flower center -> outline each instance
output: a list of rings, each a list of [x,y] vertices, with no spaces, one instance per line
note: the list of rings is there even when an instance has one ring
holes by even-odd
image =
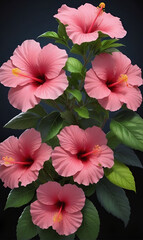
[[[63,208],[64,210],[65,204],[64,202],[60,202],[60,201],[56,204],[59,209],[59,211],[55,213],[54,217],[53,218],[54,223],[56,223],[62,221],[63,218],[62,213]]]
[[[87,161],[88,160],[88,156],[92,155],[90,154],[95,154],[99,153],[100,149],[100,146],[99,145],[95,145],[92,151],[86,152],[82,153],[84,152],[79,152],[77,155],[78,159],[80,159],[82,161]]]
[[[120,84],[124,82],[126,83],[126,86],[128,86],[127,80],[128,82],[128,76],[125,74],[121,74],[117,81],[118,82],[110,83],[112,84],[107,84],[108,88],[111,88]]]
[[[87,32],[88,33],[92,32],[92,30],[97,19],[101,12],[102,12],[103,8],[105,8],[105,3],[101,2],[99,5],[99,10],[94,20],[89,28]]]
[[[27,159],[27,161],[20,161],[22,162],[18,161],[14,161],[16,160],[11,157],[6,156],[4,157],[3,157],[0,163],[2,165],[7,166],[5,167],[11,166],[15,164],[23,165],[26,166],[30,166],[33,162],[33,160],[31,159]]]
[[[17,68],[13,68],[12,71],[12,73],[16,76],[24,77],[29,78],[37,82],[42,84],[42,83],[46,81],[46,77],[44,75],[36,77],[32,76],[29,76],[21,71],[21,70]]]

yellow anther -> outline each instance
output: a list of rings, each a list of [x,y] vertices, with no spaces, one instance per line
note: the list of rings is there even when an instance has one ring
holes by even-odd
[[[62,215],[62,213],[58,214],[60,213],[56,213],[53,218],[54,223],[59,222],[61,222],[63,218]]]
[[[14,68],[13,67],[12,72],[15,76],[19,76],[19,72],[20,74],[21,72],[18,68]]]
[[[94,150],[98,150],[96,151],[100,150],[100,146],[99,145],[95,145],[93,149]]]
[[[102,1],[99,5],[100,8],[104,9],[105,7],[105,3],[103,2]]]
[[[118,80],[120,81],[121,79],[123,82],[127,82],[128,78],[129,77],[125,74],[121,74]]]
[[[13,165],[13,164],[15,161],[13,158],[6,156],[2,158],[3,162],[3,164],[7,166],[12,165]]]

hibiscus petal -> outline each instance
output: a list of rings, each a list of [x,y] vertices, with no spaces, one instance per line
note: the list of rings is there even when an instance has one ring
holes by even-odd
[[[41,73],[45,73],[48,79],[51,79],[57,77],[61,71],[62,68],[64,67],[68,57],[66,51],[62,49],[60,49],[56,46],[52,44],[49,44],[42,48],[42,49],[39,55],[38,62],[40,70]]]
[[[34,156],[35,151],[39,149],[41,145],[41,137],[40,133],[33,128],[31,129],[29,129],[25,131],[20,135],[19,140],[19,146],[20,150],[25,157],[28,157],[26,156],[33,158],[31,157],[35,157]]]
[[[33,84],[29,84],[24,86],[19,86],[15,88],[11,88],[9,92],[8,97],[10,104],[14,106],[14,107],[23,111],[24,112],[25,112],[29,109],[32,108],[40,102],[40,99],[38,98],[34,95],[37,88],[37,86]]]
[[[98,31],[100,31],[104,33],[109,35],[112,38],[123,38],[127,33],[123,27],[121,22],[119,18],[117,17],[115,17],[109,13],[105,13],[104,11],[101,16],[102,20],[98,26]]]
[[[50,157],[52,152],[52,148],[45,143],[42,143],[39,149],[36,150],[33,156],[34,162],[32,165],[30,169],[33,171],[34,170],[40,170],[42,168],[45,161],[49,160]]]
[[[60,71],[62,72],[55,78],[51,80],[48,80],[43,84],[38,87],[37,88],[36,93],[35,91],[35,96],[42,99],[53,99],[53,100],[57,98],[61,95],[62,95],[64,91],[68,86],[68,81],[66,75],[64,71]]]
[[[142,95],[140,90],[136,87],[128,86],[127,88],[126,86],[126,91],[124,95],[123,93],[118,95],[120,100],[121,101],[125,103],[126,103],[128,109],[130,109],[134,111],[136,111],[140,106],[142,102]],[[121,88],[120,86],[120,90],[121,92]]]
[[[58,200],[58,195],[61,190],[61,185],[59,183],[55,182],[52,182],[48,181],[50,182],[40,185],[39,188],[37,190],[37,197],[40,202],[41,203],[47,205],[54,205]]]
[[[31,79],[24,77],[24,78],[19,76],[15,76],[12,72],[12,69],[16,67],[13,65],[11,60],[9,60],[3,64],[0,69],[0,81],[4,86],[9,87],[16,87],[17,85],[21,85],[21,86],[31,82]]]
[[[31,72],[35,71],[37,67],[37,62],[38,56],[41,51],[41,48],[39,43],[33,40],[26,40],[20,45],[22,46],[18,46],[15,50],[12,57],[11,58],[12,62],[16,67],[26,71]]]
[[[62,202],[66,202],[66,204],[64,210],[69,213],[73,213],[81,210],[83,207],[85,203],[85,197],[84,193],[82,189],[77,187],[77,186],[69,184],[67,184],[63,186],[58,196],[60,201]]]
[[[96,183],[103,177],[104,173],[103,168],[92,164],[92,162],[88,161],[83,163],[85,164],[84,165],[82,170],[76,173],[73,177],[74,181],[78,183],[78,184],[89,185],[91,182],[91,184]]]
[[[12,189],[15,188],[19,187],[18,182],[19,184],[19,180],[21,176],[25,170],[20,167],[18,166],[20,165],[14,165],[12,166],[7,167],[3,166],[0,166],[0,178],[4,183],[4,187],[8,187]]]
[[[85,131],[85,133],[86,133],[89,140],[88,141],[90,142],[90,146],[94,147],[96,145],[106,145],[107,143],[106,135],[102,130],[101,128],[94,126],[90,128],[87,128]]]
[[[45,205],[38,201],[36,201],[32,203],[30,207],[30,211],[32,218],[33,223],[43,229],[46,229],[50,227],[51,225],[52,227],[53,222],[53,218],[56,212],[56,207],[54,206],[49,206]]]
[[[69,7],[65,4],[64,4],[61,6],[62,7],[58,9],[58,14],[55,14],[54,17],[58,19],[64,24],[65,24],[65,25],[70,23],[71,21],[70,17],[72,17],[76,15],[77,15],[77,10],[74,8]]]
[[[61,130],[60,134],[57,135],[58,138],[62,147],[63,148],[68,151],[72,154],[76,154],[77,153],[81,150],[85,151],[83,150],[86,148],[87,142],[87,138],[85,133],[84,130],[75,125],[71,125],[71,126],[65,128]]]
[[[58,173],[59,175],[64,176],[66,177],[71,176],[81,170],[83,166],[82,162],[75,156],[77,155],[72,155],[71,153],[66,151],[62,148],[60,147],[56,147],[52,153],[52,163],[55,169]]]
[[[94,73],[93,69],[90,69],[86,74],[85,83],[84,87],[86,91],[89,96],[97,99],[101,99],[105,97],[109,96],[110,92],[111,92],[109,88],[107,86],[103,80],[99,79],[95,72]],[[94,62],[93,65],[95,64]],[[103,70],[104,72],[104,69]]]
[[[20,152],[18,144],[19,144],[19,140],[15,137],[14,136],[10,136],[10,137],[6,139],[6,140],[1,143],[0,144],[0,156],[3,157],[10,157],[18,161],[18,159],[22,158],[22,154]]]
[[[141,77],[141,69],[136,65],[130,65],[130,66],[126,74],[127,74],[128,78],[128,84],[131,84],[133,86],[141,86],[143,83],[143,79]]]
[[[102,167],[106,167],[111,168],[114,164],[114,157],[113,152],[108,146],[104,145],[103,144],[100,148],[99,153],[97,156],[93,154],[90,157],[90,161],[91,161],[93,165],[99,166],[99,163]]]
[[[38,177],[39,171],[31,171],[30,167],[22,166],[21,165],[21,169],[23,169],[23,171],[19,179],[19,182],[21,182],[21,186],[26,186],[34,181],[36,181]]]
[[[123,104],[123,102],[121,102],[117,93],[111,92],[109,96],[102,99],[99,99],[98,101],[100,105],[101,103],[101,106],[107,110],[114,111],[118,111],[116,110],[120,109]]]
[[[54,223],[52,226],[53,229],[57,231],[56,232],[60,235],[66,235],[66,236],[71,234],[77,231],[77,230],[81,225],[83,217],[81,212],[80,211],[73,213],[69,213],[64,211],[62,214],[63,218],[62,221]]]

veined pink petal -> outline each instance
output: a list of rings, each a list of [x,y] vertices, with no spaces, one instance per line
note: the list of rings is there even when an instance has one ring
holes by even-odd
[[[120,101],[121,101],[127,104],[127,108],[133,110],[133,111],[137,111],[138,107],[141,105],[142,101],[142,95],[140,90],[136,87],[129,86],[128,88],[127,86],[127,89],[126,94],[120,94],[119,97]]]
[[[0,69],[0,81],[4,86],[9,87],[15,87],[19,85],[21,86],[31,82],[31,79],[27,78],[19,77],[21,76],[16,76],[12,73],[12,69],[17,67],[13,65],[11,60],[9,60],[3,64]]]
[[[99,166],[99,164],[103,167],[111,168],[114,164],[114,157],[113,152],[107,145],[103,145],[100,147],[99,154],[96,158],[96,154],[94,157],[94,153],[90,158],[90,162],[91,161],[93,165]]]
[[[104,33],[109,35],[112,38],[123,38],[126,34],[127,32],[125,31],[119,18],[114,16],[109,13],[103,12],[105,13],[102,13],[101,17],[102,19],[99,25],[98,26],[98,31],[100,31]]]
[[[73,155],[69,152],[71,151],[67,151],[60,147],[56,147],[52,153],[52,163],[55,169],[58,173],[59,174],[66,177],[71,176],[79,171],[83,168],[83,166],[82,162],[78,159],[76,155]]]
[[[37,98],[46,99],[53,99],[53,100],[57,98],[61,95],[62,95],[64,91],[68,86],[68,81],[66,75],[64,71],[60,71],[62,72],[55,78],[50,80],[48,80],[43,84],[37,87],[36,92],[34,93]]]
[[[86,74],[85,82],[84,87],[86,91],[89,96],[94,98],[101,99],[105,97],[109,96],[110,92],[111,92],[109,88],[106,86],[105,81],[102,80],[98,78],[94,71],[92,70],[94,69],[90,69]]]
[[[10,137],[6,139],[6,140],[1,143],[0,144],[0,155],[1,159],[3,157],[10,157],[16,160],[20,158],[22,158],[22,154],[20,153],[18,143],[19,145],[19,139],[18,141],[17,137],[11,136]]]
[[[70,39],[72,39],[72,40],[74,43],[79,45],[83,43],[84,42],[88,42],[95,41],[98,37],[98,32],[93,32],[86,34],[88,33],[83,33],[81,29],[78,28],[80,27],[74,26],[70,26],[70,25],[66,27],[66,31]]]
[[[31,167],[31,169],[32,171],[36,169],[39,170],[43,167],[45,161],[49,160],[51,156],[52,150],[52,148],[45,143],[42,143],[39,149],[38,149],[34,152],[33,159],[34,157],[34,162]]]
[[[100,79],[103,80],[107,81],[106,80],[111,78],[112,79],[115,75],[116,74],[115,69],[115,62],[113,58],[108,54],[104,53],[101,54],[97,56],[96,57],[92,62],[92,66],[93,70],[97,76],[99,80]]]
[[[128,84],[131,84],[133,86],[141,86],[143,83],[143,79],[141,77],[141,69],[136,65],[130,65],[130,67],[128,69],[127,73],[126,73],[128,77]]]
[[[53,218],[56,212],[57,208],[53,205],[54,206],[49,206],[45,205],[38,201],[36,201],[32,203],[30,207],[30,211],[32,218],[33,223],[43,229],[46,229],[53,225]]]
[[[26,40],[20,45],[22,46],[18,46],[15,50],[12,57],[11,58],[12,62],[15,66],[21,70],[24,70],[32,73],[32,72],[36,70],[38,62],[38,56],[41,51],[41,48],[39,43],[33,40]]]
[[[83,217],[81,212],[80,211],[72,213],[69,213],[65,211],[61,214],[63,215],[63,220],[59,222],[53,224],[52,227],[59,235],[66,235],[66,236],[71,234],[77,231],[77,230],[81,225]]]
[[[29,129],[23,132],[19,138],[19,147],[22,154],[26,157],[31,157],[31,159],[34,155],[35,151],[39,149],[41,145],[41,137],[40,133],[33,128],[31,129]]]
[[[31,171],[30,167],[21,167],[21,171],[22,169],[23,171],[19,179],[19,182],[21,182],[21,186],[26,186],[34,181],[36,181],[38,177],[39,173],[39,171],[35,170],[36,171]],[[20,166],[19,167],[20,169]]]
[[[87,139],[84,130],[75,125],[71,125],[70,127],[66,127],[63,129],[61,131],[57,136],[60,142],[60,144],[64,149],[73,154],[75,154],[81,150],[82,149],[83,151],[86,146],[87,142]]]
[[[52,182],[48,181],[50,182],[40,185],[39,188],[37,190],[37,197],[40,202],[41,203],[47,205],[51,205],[49,206],[56,204],[56,203],[59,199],[58,196],[61,190],[61,185],[59,183],[55,182]]]
[[[75,15],[76,17],[77,13],[77,10],[74,8],[69,7],[65,4],[64,3],[61,7],[61,8],[58,9],[58,14],[55,14],[54,17],[58,19],[64,24],[65,24],[65,25],[70,23],[70,17],[73,17]]]
[[[52,79],[58,77],[58,76],[60,73],[62,68],[64,67],[68,57],[66,51],[62,49],[60,49],[56,46],[52,44],[49,44],[42,48],[42,49],[39,55],[38,59],[38,63],[40,68],[40,72],[45,74],[46,75],[48,79]]]
[[[15,88],[11,88],[9,92],[8,97],[10,104],[16,108],[17,108],[25,112],[29,109],[32,108],[40,102],[40,99],[34,95],[37,88],[36,85],[32,84],[28,84],[24,86],[19,86]]]
[[[15,188],[19,187],[19,180],[24,171],[24,170],[17,165],[14,165],[9,167],[1,166],[0,167],[0,178],[4,183],[4,187],[8,187],[12,189]]]
[[[123,102],[121,102],[117,94],[113,92],[111,92],[111,94],[109,96],[102,99],[99,99],[98,101],[101,105],[101,106],[107,110],[114,111],[116,111],[120,109],[123,104]]]
[[[96,145],[106,145],[107,143],[106,135],[101,129],[101,128],[94,126],[90,128],[87,128],[85,131],[85,133],[86,133],[89,140],[88,141],[90,142],[90,146],[93,147]]]
[[[88,162],[85,162],[82,170],[76,173],[73,177],[74,181],[78,183],[78,184],[82,184],[87,186],[88,185],[91,183],[91,184],[96,183],[103,177],[104,173],[103,168],[101,167],[99,167],[95,165],[93,165],[91,161],[86,161]]]
[[[58,198],[59,196],[60,201],[63,202],[63,201],[66,202],[65,208],[64,210],[69,213],[72,213],[80,211],[84,206],[85,202],[85,196],[83,190],[74,185],[69,184],[65,184],[67,185],[64,185],[59,193]]]

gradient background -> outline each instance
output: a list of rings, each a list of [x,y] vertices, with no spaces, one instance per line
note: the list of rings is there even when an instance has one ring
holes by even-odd
[[[27,0],[23,1],[13,0],[9,1],[3,0],[0,6],[0,30],[1,34],[0,41],[0,65],[9,59],[17,45],[21,45],[22,42],[27,39],[35,39],[36,41],[37,36],[49,30],[53,31],[57,31],[57,23],[53,17],[59,7],[64,3],[71,7],[77,7],[87,2],[84,0],[73,0],[69,1],[65,0],[54,0],[50,1],[46,0],[36,1],[33,0],[29,1]],[[100,215],[101,223],[100,235],[98,239],[103,240],[121,239],[123,240],[132,239],[136,240],[143,239],[143,222],[142,218],[143,212],[143,170],[138,168],[130,168],[135,178],[137,189],[137,193],[126,191],[131,207],[131,217],[128,226],[124,228],[123,223],[112,215],[105,212],[103,208],[101,208],[95,196],[92,197],[92,200],[96,206]],[[114,15],[120,17],[124,27],[128,32],[125,38],[120,41],[127,46],[122,48],[120,50],[131,59],[132,64],[136,64],[143,69],[142,50],[143,34],[142,27],[143,23],[142,16],[142,1],[138,0],[126,0],[122,1],[118,0],[105,0],[106,8],[106,12],[109,12]],[[0,240],[16,240],[15,231],[16,233],[16,224],[21,212],[23,208],[17,209],[9,209],[3,211],[9,190],[4,188],[2,183],[0,180]],[[13,108],[9,103],[7,97],[8,89],[0,84],[0,142],[4,140],[11,135],[19,136],[22,131],[8,129],[4,129],[2,126],[21,111]],[[37,39],[41,44],[42,47],[48,43],[48,39]],[[143,105],[138,109],[138,113],[143,117]],[[86,1],[97,6],[101,1]],[[143,164],[143,153],[137,152],[137,153]],[[141,89],[143,93],[143,88],[141,88]]]

